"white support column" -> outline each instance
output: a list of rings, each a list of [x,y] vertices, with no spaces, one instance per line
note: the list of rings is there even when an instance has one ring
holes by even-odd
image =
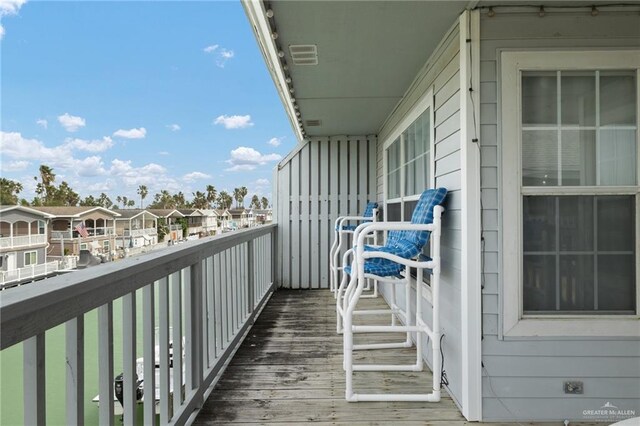
[[[461,126],[462,222],[462,240],[461,304],[462,320],[461,324],[462,344],[462,414],[470,421],[478,421],[482,419],[481,332],[481,299],[482,295],[481,282],[481,262],[482,250],[480,171],[480,135],[479,56],[480,51],[479,10],[464,11],[459,20],[460,34],[460,108]]]

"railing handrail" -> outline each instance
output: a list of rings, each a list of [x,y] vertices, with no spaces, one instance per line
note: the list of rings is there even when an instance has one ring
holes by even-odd
[[[97,268],[89,268],[67,275],[50,278],[46,286],[38,285],[22,286],[3,293],[0,299],[0,350],[21,342],[145,286],[217,253],[267,234],[271,234],[278,224],[269,224],[215,237],[185,243],[170,249],[147,253],[142,257],[131,257],[118,262],[104,264]]]

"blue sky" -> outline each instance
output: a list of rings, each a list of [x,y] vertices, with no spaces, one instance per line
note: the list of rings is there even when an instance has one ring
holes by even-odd
[[[54,2],[14,0],[0,0],[1,28],[1,176],[22,182],[25,190],[20,195],[30,200],[35,186],[34,178],[41,163],[53,167],[57,184],[64,180],[83,197],[106,192],[113,200],[118,194],[137,199],[136,190],[141,183],[149,187],[148,203],[159,190],[183,191],[189,200],[192,193],[212,183],[219,191],[246,185],[249,191],[248,200],[254,193],[271,198],[272,171],[277,161],[294,147],[296,140],[240,2]]]

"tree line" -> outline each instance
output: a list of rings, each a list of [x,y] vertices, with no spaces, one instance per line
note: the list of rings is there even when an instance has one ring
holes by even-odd
[[[55,179],[56,175],[51,167],[42,164],[39,168],[39,176],[33,176],[36,182],[35,197],[31,201],[18,197],[24,186],[19,182],[0,177],[0,205],[49,206],[95,206],[109,209],[132,208],[136,206],[137,200],[131,199],[126,196],[117,196],[114,203],[112,199],[103,192],[98,196],[89,195],[83,198],[65,181],[56,186]],[[213,208],[226,209],[231,208],[234,200],[236,208],[244,207],[244,201],[249,190],[245,187],[235,188],[231,194],[226,191],[218,192],[213,185],[206,185],[205,190],[193,192],[191,200],[187,200],[183,191],[173,194],[166,190],[161,191],[153,196],[153,200],[145,207],[151,209],[169,209],[180,208],[209,209]],[[267,209],[270,204],[268,198],[252,195],[249,207]],[[143,208],[145,200],[149,194],[148,187],[140,184],[136,191],[139,196],[139,207]]]

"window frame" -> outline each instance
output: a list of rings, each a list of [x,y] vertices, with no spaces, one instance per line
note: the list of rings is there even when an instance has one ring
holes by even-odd
[[[636,208],[636,264],[640,264],[640,156],[640,68],[640,49],[600,51],[596,50],[576,51],[502,51],[500,57],[500,91],[501,113],[499,127],[502,132],[501,168],[502,202],[502,317],[503,336],[525,337],[534,336],[639,336],[638,320],[640,312],[640,268],[636,268],[636,312],[632,315],[618,314],[614,315],[586,313],[582,314],[523,314],[523,282],[522,275],[523,239],[522,196],[527,195],[634,195]],[[522,91],[520,75],[522,71],[572,71],[636,69],[636,185],[612,187],[523,187],[522,182],[521,134]]]
[[[34,266],[38,264],[38,255],[37,250],[30,250],[32,251],[27,251],[23,253],[23,266],[25,267],[30,266]],[[33,263],[31,263],[27,264],[27,256],[31,257],[32,254],[34,258],[35,259]]]
[[[393,129],[383,142],[383,147],[382,151],[383,159],[383,173],[384,221],[388,221],[388,204],[400,204],[400,217],[404,222],[405,212],[405,203],[419,200],[421,194],[405,196],[405,180],[404,143],[402,135],[408,128],[415,121],[429,108],[429,151],[430,155],[429,162],[429,175],[427,181],[428,187],[433,188],[435,184],[435,125],[434,100],[433,85],[427,89],[427,90],[411,109],[404,117]],[[388,198],[388,176],[389,170],[387,149],[400,137],[400,186],[401,196],[391,199]],[[423,282],[422,292],[423,296],[429,303],[433,303],[433,298],[431,289],[427,282]],[[411,280],[412,287],[416,285],[414,277]],[[425,274],[424,279],[428,279],[429,275]]]

